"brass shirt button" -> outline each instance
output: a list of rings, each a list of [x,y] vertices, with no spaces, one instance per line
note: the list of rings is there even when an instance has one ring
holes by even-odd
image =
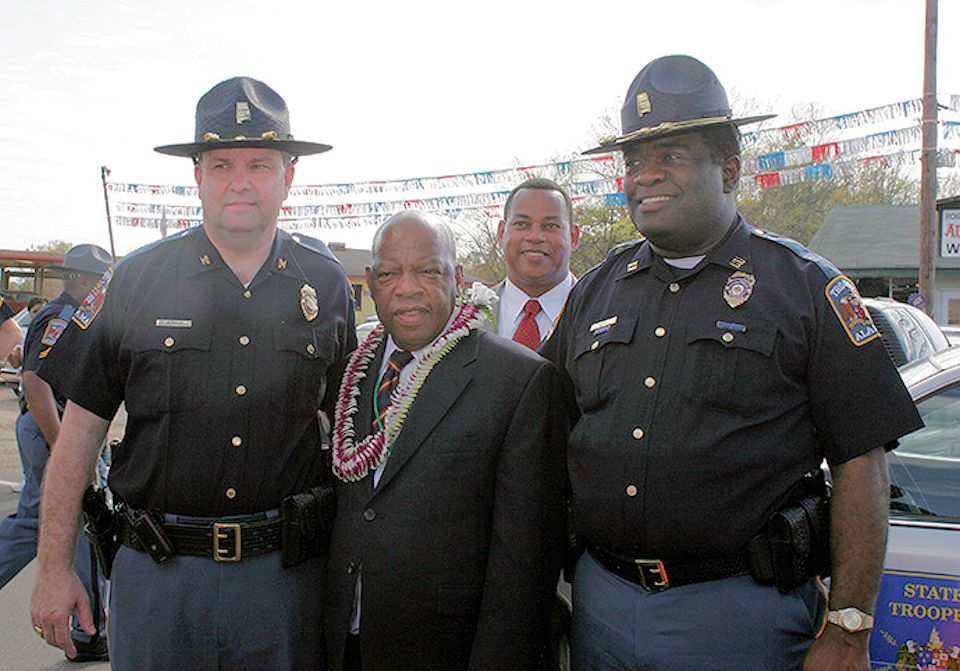
[[[234,447],[238,447],[242,445],[242,438],[239,436],[233,436],[231,439],[231,443]]]
[[[635,428],[632,432],[632,435],[634,439],[639,440],[643,438],[644,434],[644,433],[643,429],[638,427],[639,428]]]
[[[252,296],[252,292],[248,290],[245,290],[243,293],[243,297],[247,299],[251,298]]]
[[[375,510],[371,508],[368,508],[363,511],[363,517],[367,522],[372,521],[376,518],[376,514]]]
[[[675,293],[679,292],[681,288],[679,284],[675,282],[670,284],[668,288],[671,293]]]
[[[247,388],[242,383],[235,388],[236,393],[241,396],[245,394],[247,392]]]
[[[311,355],[315,353],[315,348],[313,344],[308,344],[306,348],[307,353]]]
[[[599,346],[599,341],[594,341],[592,344],[590,349],[592,350],[596,350]]]
[[[721,339],[726,343],[731,343],[734,339],[734,335],[730,332],[726,332],[722,334]]]
[[[173,346],[176,340],[172,337],[168,337],[164,339],[163,344],[168,348]]]
[[[648,388],[653,388],[656,384],[656,379],[652,377],[647,377],[644,381],[644,385]]]
[[[227,498],[232,500],[236,497],[237,493],[235,489],[231,487],[226,490],[225,494]]]
[[[628,497],[636,497],[638,493],[638,488],[634,485],[631,484],[626,487],[625,491]]]
[[[241,335],[238,339],[240,345],[245,346],[249,344],[250,343],[250,339],[249,337],[245,335]]]

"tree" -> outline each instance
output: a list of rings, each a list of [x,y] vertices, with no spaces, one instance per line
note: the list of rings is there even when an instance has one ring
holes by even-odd
[[[66,253],[70,248],[74,246],[73,243],[58,239],[53,239],[38,245],[33,245],[29,246],[27,251],[33,251],[48,252],[60,254]]]

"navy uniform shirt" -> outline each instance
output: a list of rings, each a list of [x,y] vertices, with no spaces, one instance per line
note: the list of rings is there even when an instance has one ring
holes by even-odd
[[[269,257],[247,288],[233,275],[201,227],[148,246],[123,258],[83,303],[39,374],[74,402],[105,419],[111,419],[123,401],[128,415],[123,444],[113,452],[110,488],[133,507],[187,515],[222,517],[277,508],[283,498],[319,483],[322,475],[316,410],[325,391],[329,411],[338,388],[340,363],[356,343],[351,290],[343,268],[321,242],[278,231]],[[57,366],[62,351],[72,365]]]
[[[0,297],[0,323],[2,323],[8,319],[14,316],[12,311],[7,301],[2,297]]]
[[[22,371],[32,371],[36,372],[68,325],[79,303],[75,298],[65,291],[56,298],[45,304],[32,319],[27,331],[23,348]],[[66,398],[54,388],[54,395],[60,410],[65,406]]]
[[[739,218],[728,234],[693,270],[679,270],[668,265],[643,242],[620,247],[575,285],[556,329],[539,351],[566,371],[573,383],[579,417],[572,432],[568,450],[575,526],[586,542],[632,556],[672,559],[733,553],[741,549],[785,501],[792,486],[825,458],[835,465],[896,440],[922,423],[850,279],[797,243],[753,229]]]

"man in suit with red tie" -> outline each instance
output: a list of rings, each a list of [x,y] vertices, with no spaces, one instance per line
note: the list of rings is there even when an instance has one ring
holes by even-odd
[[[485,318],[481,304],[494,293],[478,283],[466,303],[457,299],[463,273],[456,263],[454,236],[437,217],[413,210],[392,216],[375,234],[367,279],[381,322],[349,358],[336,406],[333,437],[333,469],[339,481],[324,600],[324,627],[330,671],[471,671],[535,669],[543,646],[564,544],[565,445],[567,426],[556,368],[529,350],[480,328]]]
[[[507,264],[507,277],[494,288],[500,298],[497,317],[497,334],[510,338],[535,350],[546,337],[562,310],[566,297],[576,280],[569,270],[569,259],[579,242],[579,229],[574,222],[574,210],[569,196],[559,184],[544,178],[531,178],[514,187],[506,200],[503,218],[498,225],[497,238]]]

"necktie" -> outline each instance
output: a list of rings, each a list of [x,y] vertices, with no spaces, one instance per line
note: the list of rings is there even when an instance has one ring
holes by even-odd
[[[529,299],[523,307],[524,314],[513,336],[513,340],[530,348],[536,350],[540,344],[541,338],[538,326],[537,327],[536,316],[541,310],[541,304],[535,299]]]
[[[399,349],[393,352],[388,361],[387,368],[382,378],[377,393],[377,404],[376,408],[379,414],[375,414],[373,421],[373,430],[377,431],[382,426],[391,402],[391,396],[399,382],[400,372],[413,358],[412,353]]]

